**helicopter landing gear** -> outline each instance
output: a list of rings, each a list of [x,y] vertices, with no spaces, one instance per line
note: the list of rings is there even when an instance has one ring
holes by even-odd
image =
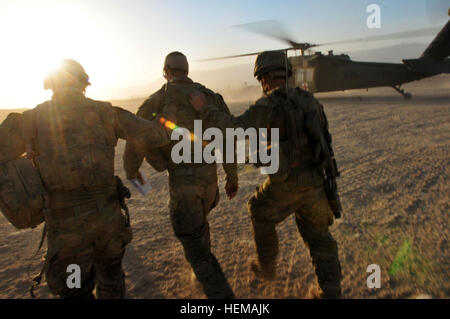
[[[412,99],[412,95],[410,93],[406,92],[402,89],[400,88],[400,84],[399,86],[393,86],[391,87],[403,96],[405,100],[410,100]]]

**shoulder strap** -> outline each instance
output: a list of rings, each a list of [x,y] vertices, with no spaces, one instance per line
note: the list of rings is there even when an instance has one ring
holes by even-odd
[[[22,136],[25,142],[25,146],[26,154],[27,158],[35,164],[35,147],[34,143],[37,132],[35,121],[35,110],[34,109],[22,112]],[[42,247],[46,237],[47,233],[47,222],[50,217],[49,208],[49,200],[48,195],[43,195],[44,207],[44,211],[45,221],[40,241],[38,246],[32,258],[39,252]],[[30,288],[30,293],[32,298],[35,298],[34,291],[39,285],[41,281],[44,272],[48,265],[48,258],[47,254],[46,254],[44,263],[40,271],[37,275],[32,278],[32,284]]]
[[[167,87],[167,83],[165,83],[161,89],[162,91],[161,97],[162,99],[158,106],[157,112],[160,113],[162,112],[164,105],[166,101],[166,95]]]

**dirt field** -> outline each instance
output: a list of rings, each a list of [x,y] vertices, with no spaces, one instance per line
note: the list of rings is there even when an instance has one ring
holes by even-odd
[[[342,175],[338,182],[344,211],[343,217],[332,226],[332,232],[338,243],[343,276],[343,298],[412,298],[424,293],[439,298],[450,298],[449,210],[450,124],[450,76],[440,76],[405,86],[413,95],[413,100],[407,102],[391,89],[386,88],[316,95],[324,105],[329,118],[336,156]],[[277,280],[271,283],[255,280],[247,264],[255,255],[246,203],[257,185],[265,179],[254,167],[239,165],[240,189],[236,198],[230,201],[224,194],[224,175],[220,167],[221,202],[209,217],[213,249],[238,298],[304,298],[308,288],[316,281],[308,252],[298,233],[292,216],[279,225],[280,249]],[[125,254],[124,267],[129,298],[204,298],[183,255],[182,249],[172,231],[167,207],[168,195],[167,177],[165,173],[157,173],[145,163],[143,169],[154,188],[146,199],[136,193],[129,203],[135,237]],[[33,230],[17,231],[0,215],[0,298],[29,298],[29,273],[38,272],[40,256],[31,258],[39,242],[42,226]],[[366,285],[367,267],[370,263],[381,266],[381,289],[368,289]],[[118,176],[124,176],[121,157],[124,145],[122,141],[117,149],[116,164]],[[52,297],[44,283],[37,293],[39,298]],[[239,114],[246,108],[245,104],[230,104],[233,114]],[[135,111],[141,100],[134,100],[122,105]]]

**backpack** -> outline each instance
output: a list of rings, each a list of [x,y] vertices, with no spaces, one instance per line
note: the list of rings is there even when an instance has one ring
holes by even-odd
[[[191,106],[189,94],[197,90],[202,92],[205,96],[209,104],[215,105],[221,111],[229,113],[228,109],[222,97],[198,83],[193,82],[191,83],[185,83],[177,85],[168,83],[165,93],[164,105],[161,112],[162,116],[175,123],[179,127],[189,130],[191,134],[195,132],[195,121],[201,119],[197,111]],[[194,163],[194,152],[192,152],[191,163]],[[205,141],[202,144],[202,149],[209,143]],[[202,138],[204,131],[208,128],[202,127]],[[192,150],[195,148],[194,144],[192,144]],[[172,142],[173,146],[177,142]]]
[[[272,93],[268,97],[274,106],[274,121],[273,125],[280,128],[280,138],[281,148],[289,165],[294,166],[300,165],[306,162],[309,163],[313,162],[312,146],[305,130],[305,107],[309,102],[309,98],[308,93],[296,88],[290,88],[287,92],[282,89],[277,90]]]
[[[24,137],[27,153],[27,157],[22,157],[0,165],[0,210],[9,222],[18,229],[33,228],[37,226],[43,222],[46,211],[47,203],[47,192],[42,182],[39,172],[32,159],[32,153],[31,149],[33,125],[32,116],[32,111],[27,111],[23,113],[23,139]]]

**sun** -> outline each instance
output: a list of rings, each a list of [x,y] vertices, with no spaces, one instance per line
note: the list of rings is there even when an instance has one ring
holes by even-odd
[[[108,38],[107,31],[101,29],[95,23],[96,19],[91,12],[85,10],[74,2],[73,3],[50,1],[33,1],[17,3],[13,0],[10,5],[0,11],[0,38],[2,42],[0,53],[0,85],[2,94],[0,100],[0,108],[27,107],[32,107],[50,97],[51,92],[44,90],[42,85],[45,75],[64,58],[71,58],[77,60],[85,66],[94,66],[95,72],[102,73],[107,63],[108,55],[105,56]]]

